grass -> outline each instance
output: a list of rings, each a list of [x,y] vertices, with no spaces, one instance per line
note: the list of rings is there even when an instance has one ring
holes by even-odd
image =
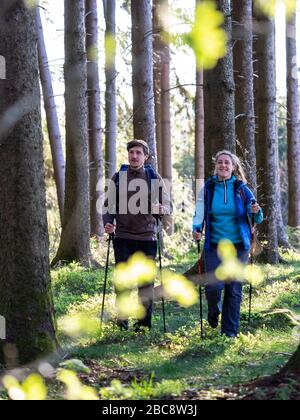
[[[135,333],[131,330],[127,332],[120,332],[114,324],[114,296],[111,286],[112,266],[109,271],[109,286],[106,304],[106,320],[102,335],[97,332],[91,337],[71,339],[60,333],[61,343],[70,358],[79,358],[88,364],[93,363],[92,379],[86,376],[82,379],[87,383],[91,380],[104,399],[132,399],[177,398],[187,392],[193,392],[198,395],[205,391],[213,398],[217,398],[224,388],[248,382],[256,378],[277,372],[299,345],[299,330],[285,313],[276,313],[275,309],[287,309],[297,316],[300,312],[300,254],[290,253],[285,255],[288,264],[274,266],[264,265],[265,281],[253,292],[252,323],[248,325],[248,286],[244,286],[244,298],[241,315],[241,335],[235,340],[229,339],[220,335],[218,330],[211,330],[205,321],[205,340],[200,340],[199,309],[198,304],[186,310],[173,302],[166,302],[167,335],[163,333],[161,302],[156,302],[155,307],[152,332]],[[54,297],[60,325],[62,316],[84,312],[91,319],[98,319],[102,300],[101,291],[103,282],[104,270],[85,270],[75,264],[53,272]],[[183,272],[195,261],[195,253],[189,252],[183,256],[178,253],[171,262],[164,260],[164,266],[178,272]]]

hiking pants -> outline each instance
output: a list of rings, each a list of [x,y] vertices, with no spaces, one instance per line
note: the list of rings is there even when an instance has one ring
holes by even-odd
[[[131,240],[120,238],[115,238],[114,242],[114,246],[115,260],[116,264],[127,261],[130,257],[137,252],[143,252],[145,255],[154,259],[156,258],[157,250],[157,241],[141,241]],[[139,287],[138,291],[139,297],[146,311],[146,316],[138,322],[139,325],[151,328],[151,320],[153,308],[153,294],[154,282],[145,286]],[[116,291],[117,297],[119,293]]]
[[[217,279],[213,273],[221,263],[220,259],[217,252],[217,244],[211,244],[211,250],[204,250],[205,264],[205,270],[210,280],[210,284],[205,287],[205,292],[208,305],[208,318],[213,319],[218,317],[222,312],[221,333],[234,338],[238,333],[240,322],[240,308],[242,300],[242,281],[231,281],[222,282]],[[249,255],[249,251],[245,250],[242,244],[235,244],[238,259],[244,264],[248,264]],[[224,298],[222,304],[222,292],[224,289]],[[213,277],[215,281],[211,281]]]

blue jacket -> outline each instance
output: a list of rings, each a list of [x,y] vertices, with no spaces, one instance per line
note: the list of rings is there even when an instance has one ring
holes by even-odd
[[[254,223],[259,225],[263,220],[263,213],[261,209],[257,214],[253,215],[251,212],[251,200],[255,198],[252,192],[243,182],[238,180],[234,176],[229,182],[234,181],[234,204],[236,211],[236,219],[237,221],[241,239],[245,250],[249,250],[251,243],[251,236],[250,221],[254,215]],[[193,221],[193,231],[200,230],[202,231],[205,223],[205,249],[210,249],[211,240],[212,204],[214,194],[214,190],[218,180],[216,176],[212,176],[206,183],[205,186],[199,195],[196,205],[195,215]],[[224,196],[226,196],[227,182],[225,180],[224,185]]]

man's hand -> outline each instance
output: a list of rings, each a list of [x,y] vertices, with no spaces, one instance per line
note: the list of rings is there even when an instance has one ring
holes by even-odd
[[[194,231],[193,234],[193,236],[196,241],[200,241],[202,237],[202,233],[200,232],[198,232]]]
[[[161,216],[165,214],[164,207],[160,204],[153,204],[152,207],[152,213],[153,215],[157,215]]]
[[[115,227],[116,229],[115,225],[108,223],[105,226],[105,233],[110,234],[114,234],[115,232]]]

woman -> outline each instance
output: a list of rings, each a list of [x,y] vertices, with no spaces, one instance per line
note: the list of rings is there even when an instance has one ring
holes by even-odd
[[[214,175],[208,179],[197,201],[195,215],[193,221],[193,234],[196,241],[201,239],[203,229],[205,228],[204,260],[206,273],[213,273],[221,263],[217,251],[218,243],[223,239],[230,240],[236,248],[238,259],[247,265],[251,243],[251,231],[249,220],[253,218],[256,225],[263,221],[263,214],[250,189],[246,186],[247,182],[240,162],[237,156],[228,151],[224,150],[217,153],[214,159],[215,165]],[[219,316],[222,312],[221,332],[229,337],[237,337],[240,320],[240,309],[242,298],[242,281],[222,282],[215,280],[205,287],[205,292],[208,305],[208,323],[213,328],[218,328]],[[224,288],[224,300],[222,306],[222,292]]]

